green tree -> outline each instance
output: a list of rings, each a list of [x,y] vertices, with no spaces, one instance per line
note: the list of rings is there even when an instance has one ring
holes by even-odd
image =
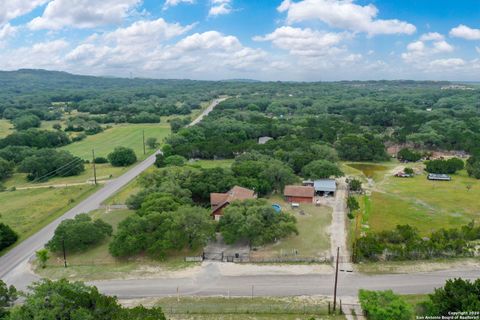
[[[158,146],[158,143],[157,138],[151,137],[150,137],[146,139],[146,144],[149,148],[154,149]]]
[[[466,168],[468,175],[477,179],[480,179],[480,157],[476,156],[472,156],[467,160],[466,167]]]
[[[63,249],[63,242],[64,240],[66,250],[71,251],[83,251],[94,245],[98,244],[112,234],[112,227],[100,219],[93,221],[89,215],[85,214],[79,214],[73,219],[69,219],[62,221],[55,231],[53,238],[45,246],[53,252],[61,252]]]
[[[166,166],[184,166],[187,160],[183,157],[178,155],[173,155],[166,158],[165,158],[164,162]]]
[[[413,316],[413,311],[410,305],[402,298],[394,293],[390,290],[386,291],[375,291],[359,290],[359,300],[363,310],[367,314],[367,318],[373,320],[410,320]]]
[[[287,213],[283,212],[278,213],[264,200],[247,200],[243,201],[237,201],[229,205],[225,210],[224,214],[221,218],[219,224],[219,229],[227,244],[232,244],[240,240],[247,240],[252,245],[261,245],[274,242],[292,234],[298,234],[295,217]]]
[[[154,165],[158,168],[162,168],[166,166],[165,159],[165,157],[163,153],[159,153],[156,155],[156,159]]]
[[[166,320],[160,308],[148,309],[141,307],[130,309],[123,308],[118,302],[117,298],[101,294],[95,286],[88,286],[80,282],[70,282],[63,279],[58,281],[44,280],[33,284],[25,297],[25,302],[17,308],[12,309],[9,320],[28,320],[45,319],[68,320],[108,320],[151,319]]]
[[[134,151],[130,148],[122,147],[116,147],[113,152],[109,153],[107,157],[109,161],[112,165],[113,166],[117,167],[128,166],[136,162],[137,158]]]
[[[348,186],[350,191],[358,192],[362,190],[362,184],[360,180],[353,178],[348,180]]]
[[[480,279],[473,281],[457,278],[448,280],[442,288],[435,289],[434,293],[429,295],[429,300],[425,305],[427,314],[434,316],[447,316],[452,312],[478,312],[480,309]]]
[[[397,154],[397,158],[402,161],[414,162],[418,161],[422,158],[422,154],[411,150],[407,148],[402,148]]]
[[[408,175],[412,175],[414,174],[414,170],[411,168],[408,167],[404,168],[404,173]]]
[[[40,118],[35,115],[31,114],[26,114],[17,118],[16,118],[12,121],[16,130],[25,130],[31,128],[36,128],[40,127],[41,123],[41,122]]]
[[[361,207],[360,206],[356,198],[352,196],[348,196],[347,201],[347,207],[351,213],[352,212],[357,210]]]
[[[6,178],[10,177],[13,173],[14,168],[14,164],[2,158],[0,158],[0,180],[6,179]]]
[[[50,257],[49,258],[49,254],[48,250],[44,249],[43,249],[36,251],[36,258],[37,258],[39,262],[41,267],[44,268],[46,267],[46,264]]]
[[[34,152],[33,155],[27,157],[19,164],[18,171],[26,173],[29,180],[45,181],[53,177],[61,177],[74,176],[79,174],[85,170],[83,160],[74,156],[67,151],[51,149],[41,149]]]
[[[7,286],[7,284],[1,280],[0,281],[0,319],[6,319],[9,314],[9,310],[17,299],[18,296],[16,288],[12,286]]]
[[[15,243],[18,239],[18,236],[16,232],[7,225],[3,223],[0,223],[0,251],[10,246]]]
[[[311,179],[324,179],[332,177],[340,177],[344,175],[342,171],[338,167],[337,165],[326,160],[316,160],[311,162],[302,168],[302,174],[304,178]]]

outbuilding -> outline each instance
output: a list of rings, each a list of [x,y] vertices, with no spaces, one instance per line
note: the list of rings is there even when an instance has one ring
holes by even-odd
[[[294,203],[313,203],[313,200],[315,195],[315,191],[314,187],[310,186],[304,186],[290,185],[285,187],[284,191],[284,195],[287,202]]]
[[[451,181],[451,177],[449,175],[445,174],[437,174],[431,173],[429,174],[428,175],[428,180],[437,181]]]
[[[319,179],[314,181],[310,180],[303,181],[303,186],[309,186],[313,187],[315,191],[315,195],[322,196],[335,196],[336,191],[337,189],[337,185],[336,180],[332,179]]]

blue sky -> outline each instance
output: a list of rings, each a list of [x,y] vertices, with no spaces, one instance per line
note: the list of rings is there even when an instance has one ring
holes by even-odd
[[[246,78],[265,80],[326,81],[334,80],[397,79],[461,80],[480,81],[480,2],[476,0],[400,0],[136,0],[1,0],[0,5],[0,69],[41,68],[66,71],[83,74],[166,78],[217,79]]]

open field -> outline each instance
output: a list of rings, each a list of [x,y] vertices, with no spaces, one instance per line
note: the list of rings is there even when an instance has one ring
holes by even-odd
[[[190,163],[189,164],[193,166],[199,166],[199,167],[207,169],[219,167],[224,168],[230,168],[234,161],[233,159],[227,159],[225,160],[200,160]]]
[[[181,297],[178,301],[177,298],[163,298],[156,301],[155,305],[161,307],[169,319],[196,319],[200,320],[227,319],[253,320],[274,319],[286,320],[303,319],[344,319],[344,316],[327,316],[327,302],[320,298],[304,298],[300,297],[278,298],[242,297],[228,298],[217,297],[205,298],[199,298]]]
[[[2,138],[8,135],[12,132],[13,124],[8,120],[4,119],[0,119],[0,138]]]
[[[26,179],[27,174],[20,173],[16,173],[4,182],[5,187],[9,188],[13,187],[20,188],[60,185],[78,184],[82,183],[93,182],[94,173],[93,172],[93,164],[85,164],[85,171],[80,174],[80,175],[68,177],[56,177],[41,183],[31,183]],[[96,164],[97,177],[97,181],[103,181],[115,178],[128,171],[132,167],[114,167],[109,164]]]
[[[274,244],[259,248],[258,251],[252,251],[252,257],[261,259],[284,258],[295,258],[295,252],[297,252],[299,258],[322,258],[326,256],[330,247],[330,238],[327,232],[332,220],[332,209],[325,206],[317,207],[312,204],[301,204],[300,209],[292,210],[289,204],[280,197],[273,197],[269,200],[272,204],[276,203],[281,205],[282,209],[294,215],[297,219],[297,227],[300,235],[293,235]],[[300,210],[304,210],[304,215],[300,215]]]
[[[92,192],[97,189],[93,186],[75,186],[59,189],[49,188],[0,192],[0,221],[10,225],[20,236],[19,242],[27,238],[60,216],[71,207],[72,207]]]
[[[190,263],[184,262],[184,256],[198,255],[198,253],[186,252],[178,252],[168,258],[164,261],[157,261],[142,256],[126,259],[118,259],[111,256],[108,250],[111,237],[99,245],[81,253],[67,254],[68,269],[63,267],[63,257],[55,255],[49,260],[45,269],[37,268],[36,270],[39,275],[53,279],[67,278],[73,280],[97,280],[123,278],[130,276],[140,278],[167,271],[171,271],[197,265],[197,263]],[[104,209],[89,213],[95,219],[100,218],[112,225],[115,234],[119,223],[129,216],[134,214],[134,211],[128,210],[114,210],[107,213]]]
[[[73,143],[61,148],[65,150],[69,151],[75,155],[91,161],[92,155],[92,149],[95,149],[95,155],[105,157],[116,147],[121,146],[131,148],[134,150],[138,158],[141,159],[145,158],[143,151],[142,135],[145,129],[145,139],[152,137],[157,138],[157,140],[160,144],[170,133],[170,126],[164,122],[160,124],[128,124],[116,125],[98,134],[89,136],[85,139],[81,141]],[[153,150],[146,147],[147,154],[151,154]]]

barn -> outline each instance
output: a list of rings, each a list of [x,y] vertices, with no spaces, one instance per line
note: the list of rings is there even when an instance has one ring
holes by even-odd
[[[313,203],[313,202],[315,195],[315,191],[314,187],[310,186],[304,186],[290,185],[285,187],[284,192],[284,196],[287,202],[294,203]]]

